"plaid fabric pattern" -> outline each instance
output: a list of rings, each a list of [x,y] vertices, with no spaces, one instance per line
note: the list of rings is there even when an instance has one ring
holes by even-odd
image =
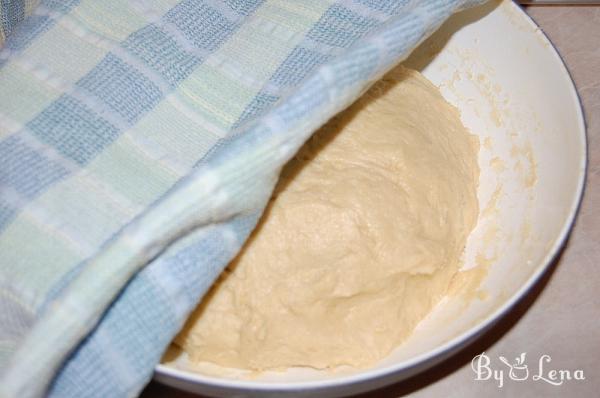
[[[6,37],[11,34],[17,25],[24,20],[26,16],[30,15],[39,2],[41,0],[0,0],[0,47],[2,47]]]
[[[20,1],[0,0],[0,43],[7,38],[0,52],[0,397],[122,397],[138,395],[167,345],[225,265],[235,255],[255,225],[269,197],[281,167],[318,127],[357,98],[371,83],[396,64],[455,11],[478,2],[473,0],[346,0],[307,0],[300,2],[277,0],[58,0]]]

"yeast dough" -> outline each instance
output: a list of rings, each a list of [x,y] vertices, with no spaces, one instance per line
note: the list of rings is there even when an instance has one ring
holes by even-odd
[[[192,316],[175,342],[196,362],[208,362],[227,367],[260,370],[298,366],[328,368],[344,365],[366,367],[383,358],[402,342],[445,294],[461,263],[461,257],[467,237],[475,225],[478,214],[477,188],[479,171],[477,163],[478,142],[462,125],[457,111],[443,99],[438,89],[417,72],[398,67],[376,84],[357,102],[318,131],[285,168],[272,199],[259,225],[241,253],[230,265]]]

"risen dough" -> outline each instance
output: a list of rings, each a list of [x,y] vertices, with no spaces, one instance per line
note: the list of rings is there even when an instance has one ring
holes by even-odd
[[[211,362],[222,366],[257,370],[298,366],[324,368],[342,365],[367,366],[384,357],[408,336],[417,324],[447,292],[449,285],[459,266],[466,239],[476,222],[478,214],[476,188],[478,183],[477,142],[464,128],[455,109],[444,100],[437,89],[418,73],[399,67],[370,89],[360,100],[321,129],[285,168],[278,186],[260,224],[245,247],[197,309],[176,341],[189,354],[192,361]]]

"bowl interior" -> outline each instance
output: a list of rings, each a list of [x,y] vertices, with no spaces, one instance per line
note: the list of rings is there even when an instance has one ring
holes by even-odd
[[[291,369],[285,372],[267,372],[247,380],[241,372],[232,372],[225,377],[211,376],[210,368],[196,374],[183,356],[173,357],[157,367],[155,377],[160,381],[190,390],[220,395],[243,391],[277,389],[281,392],[317,388],[321,389],[391,375],[397,380],[409,375],[416,365],[426,366],[434,356],[461,345],[496,319],[528,289],[548,265],[566,238],[582,192],[586,159],[585,132],[580,104],[572,82],[561,60],[548,40],[534,23],[511,1],[495,1],[455,15],[432,37],[421,45],[405,63],[418,70],[438,86],[447,100],[459,108],[463,122],[481,141],[479,161],[481,172],[479,192],[480,212],[478,225],[469,239],[465,254],[465,269],[484,266],[487,270],[476,298],[457,294],[448,297],[422,322],[410,339],[372,369],[362,371],[343,369],[333,372],[324,372],[307,369]]]

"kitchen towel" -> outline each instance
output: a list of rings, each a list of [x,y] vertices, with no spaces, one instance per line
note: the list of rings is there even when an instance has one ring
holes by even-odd
[[[1,48],[6,38],[20,22],[24,20],[26,16],[31,14],[39,2],[41,0],[0,0],[0,48]]]
[[[138,395],[174,335],[226,264],[234,257],[260,217],[282,166],[318,127],[347,106],[440,25],[451,13],[480,2],[476,0],[303,0],[44,0],[40,1],[0,0],[1,40],[6,39],[0,53],[0,397],[126,397]]]

